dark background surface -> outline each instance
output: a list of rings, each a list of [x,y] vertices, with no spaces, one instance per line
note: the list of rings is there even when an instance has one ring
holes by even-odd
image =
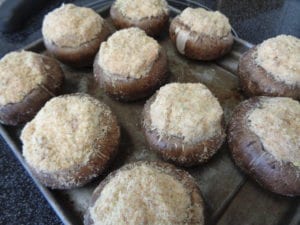
[[[259,43],[268,38],[284,33],[300,37],[300,0],[221,0],[202,0],[198,2],[214,10],[219,10],[229,17],[232,26],[241,38],[255,44]],[[16,159],[0,135],[0,224],[61,224],[60,220],[55,214],[33,183],[21,165]],[[58,7],[63,2],[72,2],[79,5],[91,4],[92,1],[84,0],[67,1],[55,0],[46,2],[34,15],[27,17],[22,26],[18,31],[11,33],[0,33],[0,57],[10,51],[21,48],[37,39],[41,38],[41,34],[40,30],[42,22],[43,16],[52,9]]]

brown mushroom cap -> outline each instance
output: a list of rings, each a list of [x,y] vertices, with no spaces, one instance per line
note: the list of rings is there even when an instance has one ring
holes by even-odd
[[[221,120],[220,128],[220,132],[203,140],[198,138],[195,140],[186,141],[184,137],[182,137],[171,135],[163,134],[156,129],[153,128],[151,115],[150,114],[150,108],[154,101],[156,100],[158,93],[155,93],[146,103],[144,107],[143,114],[143,130],[147,141],[151,149],[155,151],[165,160],[172,162],[181,166],[185,166],[187,167],[201,164],[207,162],[217,151],[221,146],[224,141],[225,137],[225,125],[223,117]]]
[[[262,67],[256,63],[254,55],[257,50],[257,45],[243,54],[239,61],[238,70],[238,75],[240,80],[240,84],[244,93],[248,96],[258,96],[262,95],[269,96],[275,96],[273,97],[279,96],[290,97],[296,99],[300,99],[300,85],[291,85],[287,84],[282,81],[275,80],[271,74]]]
[[[120,130],[116,118],[105,104],[85,94],[72,94],[57,97],[48,102],[31,122],[26,124],[22,132],[21,137],[23,144],[23,154],[32,172],[39,180],[45,186],[55,189],[67,189],[75,187],[82,186],[100,174],[109,164],[116,154],[118,150],[120,135]]]
[[[230,51],[233,43],[233,36],[230,31],[227,34],[220,36],[216,33],[210,34],[204,31],[200,31],[192,30],[190,25],[184,23],[181,19],[179,15],[173,19],[170,25],[169,32],[170,37],[172,41],[177,48],[180,53],[183,54],[192,59],[203,60],[213,60],[218,58],[224,55]],[[201,21],[198,22],[201,23]]]
[[[92,200],[90,206],[85,215],[84,220],[84,225],[90,225],[95,224],[91,216],[91,212],[90,210],[95,204],[101,195],[103,191],[108,184],[116,179],[119,179],[119,175],[125,172],[130,172],[135,169],[139,167],[144,167],[157,170],[166,175],[171,176],[176,182],[180,182],[190,197],[191,204],[191,208],[187,209],[186,213],[190,213],[189,219],[187,219],[185,224],[204,224],[204,205],[199,188],[194,179],[186,172],[177,168],[174,166],[166,163],[160,162],[139,161],[134,163],[128,164],[113,172],[106,177],[99,185],[95,190],[92,196]],[[132,218],[125,218],[130,222]],[[176,216],[182,216],[181,214]]]
[[[299,177],[300,169],[290,162],[281,161],[277,160],[274,156],[265,149],[259,137],[255,133],[251,131],[248,125],[248,114],[253,110],[260,107],[261,101],[268,97],[254,97],[241,103],[234,111],[228,129],[228,141],[232,156],[235,162],[244,172],[257,181],[260,185],[273,192],[288,196],[300,196],[300,181]]]
[[[55,57],[64,63],[76,67],[91,66],[101,43],[103,41],[109,36],[110,30],[105,20],[93,10],[88,8],[76,6],[72,4],[65,4],[60,7],[52,11],[44,17],[42,31],[45,45],[48,51],[52,53]]]
[[[107,39],[111,32],[105,21],[104,25],[102,30],[98,37],[95,38],[77,47],[62,47],[57,45],[53,42],[45,38],[44,37],[44,42],[45,46],[49,52],[53,54],[57,59],[66,64],[75,67],[83,67],[92,66],[96,55],[99,49],[101,43]]]
[[[35,54],[36,59],[39,59],[36,65],[36,68],[43,68],[39,73],[43,78],[44,76],[42,84],[37,85],[27,93],[26,92],[22,99],[17,102],[9,102],[4,104],[0,106],[0,119],[1,123],[8,125],[17,125],[21,123],[26,122],[32,119],[39,109],[44,105],[46,101],[58,94],[61,90],[62,85],[64,77],[63,72],[58,62],[54,59],[46,56],[33,53],[29,52],[23,52],[25,58],[25,54]],[[19,71],[19,73],[23,73],[25,71]],[[17,90],[8,90],[13,92]],[[26,80],[26,77],[22,78]],[[25,63],[25,61],[22,62]]]
[[[136,18],[131,18],[123,14],[115,3],[111,7],[110,11],[110,15],[112,19],[115,26],[119,29],[121,29],[131,27],[138,27],[146,32],[148,35],[153,36],[157,36],[167,27],[169,18],[169,14],[163,11],[159,15],[143,17],[138,19]],[[146,2],[142,2],[143,5]]]
[[[164,49],[152,38],[146,35],[146,33],[138,28],[128,28],[114,33],[108,40],[102,44],[94,63],[94,75],[100,87],[104,88],[105,92],[118,100],[131,101],[143,98],[150,95],[167,80],[168,72],[167,74],[168,68],[167,55]]]

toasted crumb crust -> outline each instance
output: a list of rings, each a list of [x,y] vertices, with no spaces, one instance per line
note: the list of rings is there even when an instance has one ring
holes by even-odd
[[[118,150],[120,135],[120,130],[116,118],[105,104],[85,94],[78,94],[64,95],[56,98],[44,107],[41,112],[43,115],[38,114],[34,120],[26,125],[22,132],[21,137],[23,144],[23,154],[33,174],[39,179],[41,183],[48,187],[55,189],[67,189],[84,185],[100,174],[109,164],[116,154]],[[65,124],[61,124],[56,128],[61,130],[59,138],[52,133],[46,136],[46,133],[56,130],[47,126],[51,125],[44,119],[46,115],[59,116],[50,118],[51,124],[55,125],[56,121],[60,121],[60,115],[62,111],[54,111],[49,107],[58,107],[61,101],[73,102],[77,99],[80,101],[86,101],[89,105],[94,104],[93,108],[97,106],[100,110],[94,113],[100,118],[90,117],[82,122],[77,120],[76,112],[65,112],[69,114],[63,115],[65,119]],[[81,131],[75,128],[80,126],[84,130],[88,130],[92,129],[93,134],[83,137]],[[64,139],[66,144],[62,145],[61,150],[57,143],[50,141],[60,141]],[[86,155],[80,160],[76,155],[82,155],[86,148]],[[65,146],[73,148],[74,152],[70,149],[64,149]],[[101,127],[95,128],[97,123],[101,123]],[[66,152],[65,156],[61,151],[58,155],[57,150]],[[72,109],[71,105],[66,106],[68,110]],[[83,145],[73,145],[79,142]],[[95,129],[102,131],[98,134]],[[41,121],[37,120],[40,118],[44,120]],[[81,142],[78,138],[84,139]],[[72,131],[69,131],[70,127],[72,127]],[[54,160],[50,162],[46,159]],[[56,138],[49,139],[51,136]],[[89,127],[89,123],[93,123]],[[35,150],[32,148],[40,148]]]
[[[123,15],[116,6],[117,5],[113,4],[110,10],[110,15],[112,19],[115,26],[119,29],[121,29],[131,27],[138,27],[146,32],[148,35],[153,36],[157,36],[167,27],[168,23],[169,17],[168,13],[163,13],[159,15],[152,17],[146,17],[139,20],[129,18]]]
[[[120,79],[122,76],[111,74],[106,74],[99,64],[98,61],[99,54],[96,56],[94,64],[94,76],[101,88],[104,88],[105,92],[111,96],[119,100],[128,101],[132,101],[140,99],[150,95],[165,82],[168,76],[168,65],[167,56],[165,51],[162,47],[157,58],[154,62],[148,74],[143,77],[139,79],[127,78]],[[118,78],[113,80],[113,77]]]
[[[206,86],[200,83],[181,83],[174,82],[165,85],[158,90],[154,101],[150,107],[151,127],[159,132],[161,135],[182,137],[185,142],[196,142],[208,139],[220,133],[221,129],[221,123],[223,116],[223,110],[217,99]]]
[[[221,125],[222,127],[220,133],[206,140],[191,142],[185,142],[183,138],[173,136],[161,135],[157,130],[153,129],[151,125],[150,110],[150,106],[154,101],[157,94],[155,94],[147,101],[144,107],[143,114],[143,128],[144,134],[150,148],[158,153],[164,160],[172,162],[178,165],[187,167],[201,164],[206,162],[214,155],[224,142],[225,138],[225,123],[223,119]]]
[[[116,0],[114,3],[115,7],[117,7],[120,12],[125,16],[132,19],[137,19],[137,20],[148,17],[154,17],[162,14],[163,13],[168,14],[168,4],[166,0],[150,0],[146,1],[142,0]]]
[[[186,172],[182,170],[178,169],[174,166],[166,163],[151,161],[153,162],[143,161],[139,161],[134,163],[128,164],[113,172],[106,177],[99,185],[95,190],[93,194],[92,199],[90,206],[85,215],[84,220],[84,225],[90,225],[97,224],[92,219],[90,213],[90,208],[94,206],[95,203],[101,194],[105,186],[120,173],[123,171],[128,171],[134,168],[141,166],[146,166],[151,167],[157,169],[166,174],[172,176],[176,180],[184,185],[191,198],[193,215],[190,219],[186,224],[193,224],[204,225],[204,203],[198,186],[193,178]]]
[[[46,38],[44,38],[44,42],[45,46],[50,53],[51,53],[58,59],[62,62],[68,65],[75,67],[81,67],[92,66],[95,56],[97,53],[99,49],[101,43],[107,39],[111,32],[110,29],[107,24],[104,20],[102,29],[98,36],[84,43],[83,43],[77,47],[65,47],[56,45],[55,43],[50,40]]]
[[[218,11],[209,11],[203,8],[193,8],[187,7],[189,8],[184,9],[180,15],[178,17],[182,23],[189,27],[191,30],[199,34],[201,33],[205,34],[209,36],[222,37],[227,36],[231,31],[231,26],[227,17],[223,14]]]
[[[240,103],[234,111],[228,128],[228,142],[232,156],[236,164],[247,174],[259,183],[263,187],[275,193],[288,196],[300,196],[300,181],[299,176],[300,172],[299,167],[294,166],[292,163],[288,162],[279,161],[264,148],[258,136],[249,129],[248,124],[248,114],[254,109],[260,106],[260,101],[267,97],[255,97]]]
[[[99,51],[99,59],[98,63],[105,72],[108,73],[119,75],[123,78],[131,78],[138,79],[148,74],[154,61],[156,60],[160,51],[161,47],[157,41],[151,37],[150,37],[142,30],[138,28],[134,27],[133,28],[123,29],[114,33],[113,35],[109,37],[107,41],[103,42]]]
[[[193,31],[187,26],[181,22],[178,16],[172,20],[170,25],[169,32],[170,38],[171,40],[177,48],[180,53],[183,54],[192,59],[202,60],[206,61],[207,60],[213,60],[218,58],[224,55],[230,51],[233,43],[233,37],[231,33],[228,33],[228,35],[223,37],[217,37],[211,36],[201,33],[199,34]],[[182,38],[177,36],[182,35]]]
[[[50,12],[44,17],[42,29],[42,33],[44,38],[52,42],[57,46],[62,47],[66,47],[75,48],[98,37],[101,32],[103,25],[104,19],[91,8],[81,7],[77,6],[73,4],[62,4],[61,7],[57,8]]]
[[[295,84],[296,85],[289,85],[283,82],[278,81],[273,78],[273,76],[268,73],[265,69],[258,65],[255,61],[254,54],[257,50],[257,47],[255,46],[243,54],[239,61],[238,70],[238,75],[240,80],[240,84],[242,89],[247,96],[258,96],[263,95],[268,96],[272,96],[276,97],[277,96],[289,97],[300,100],[300,86]]]
[[[28,93],[24,97],[21,101],[14,103],[9,103],[0,107],[0,119],[1,123],[8,125],[17,125],[21,123],[26,122],[33,118],[40,108],[44,105],[46,101],[58,94],[61,90],[64,77],[63,72],[59,64],[55,59],[42,55],[40,55],[40,62],[42,66],[48,68],[43,75],[45,77],[42,83],[33,89]]]
[[[283,161],[290,162],[296,166],[300,167],[300,119],[300,103],[297,101],[290,98],[282,97],[271,98],[264,97],[266,98],[260,98],[260,107],[252,110],[248,115],[248,126],[252,132],[253,132],[260,138],[265,150],[272,154],[278,161]]]
[[[275,80],[281,81],[287,84],[292,85],[296,85],[300,86],[300,39],[290,35],[278,35],[278,36],[266,40],[257,46],[255,54],[255,62],[271,74]]]
[[[21,101],[27,94],[40,85],[45,82],[45,75],[50,68],[48,66],[44,66],[43,64],[41,55],[33,52],[27,51],[14,51],[5,55],[0,61],[0,106],[2,106],[11,103],[16,103]]]

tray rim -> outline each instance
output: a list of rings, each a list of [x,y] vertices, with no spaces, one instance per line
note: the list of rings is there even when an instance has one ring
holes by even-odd
[[[72,224],[72,220],[68,214],[66,213],[61,204],[59,204],[55,197],[53,192],[52,194],[52,190],[42,185],[38,180],[32,173],[28,165],[25,161],[22,155],[22,149],[17,148],[17,145],[13,139],[9,134],[4,125],[0,124],[0,134],[15,156],[25,170],[31,178],[36,186],[44,197],[53,210],[60,219],[63,224],[70,225]],[[43,46],[43,38],[40,38],[21,48],[16,50],[17,51],[25,50],[29,49],[36,48]],[[95,6],[98,7],[93,9],[98,13],[104,12],[110,8],[113,1],[109,1],[107,2],[102,2],[102,4]],[[245,47],[250,48],[255,45],[251,43],[236,36],[234,36],[234,40]],[[181,10],[173,6],[169,5],[169,8],[173,11],[177,13],[181,13]],[[199,3],[195,2],[197,4],[201,7],[208,9],[209,8]],[[87,8],[92,6],[86,5]],[[195,1],[187,1],[192,3]]]

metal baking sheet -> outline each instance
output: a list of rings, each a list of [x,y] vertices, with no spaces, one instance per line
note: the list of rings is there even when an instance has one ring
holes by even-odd
[[[227,143],[224,143],[221,149],[207,164],[187,169],[196,180],[202,192],[206,204],[207,224],[258,224],[278,225],[299,224],[299,216],[295,216],[297,211],[299,212],[299,198],[288,198],[272,194],[262,189],[242,174],[233,163],[229,154]],[[72,224],[79,225],[83,224],[82,217],[87,207],[94,189],[107,174],[127,163],[139,160],[159,160],[156,154],[148,149],[141,128],[141,113],[145,100],[129,103],[122,103],[114,100],[104,94],[102,90],[94,86],[92,69],[75,69],[62,65],[66,79],[64,86],[64,93],[85,92],[107,103],[117,116],[121,126],[122,137],[119,153],[111,167],[102,175],[91,183],[83,187],[70,190],[52,190],[45,187],[32,175],[22,155],[22,145],[19,138],[21,127],[0,126],[0,132],[18,159],[64,224]],[[169,62],[170,77],[168,82],[200,82],[205,84],[219,100],[224,110],[226,123],[233,109],[244,97],[240,91],[236,74],[237,63],[241,54],[253,45],[236,37],[231,53],[219,60],[214,62],[202,62],[188,59],[178,53],[169,39],[166,31],[159,39],[160,44],[166,49]],[[185,4],[178,1],[169,1],[172,16],[176,15],[184,8],[188,6],[196,7],[200,4],[187,0]],[[42,40],[39,40],[24,48],[24,49],[46,54]],[[110,5],[103,6],[104,2],[92,6],[104,17],[108,19]]]

